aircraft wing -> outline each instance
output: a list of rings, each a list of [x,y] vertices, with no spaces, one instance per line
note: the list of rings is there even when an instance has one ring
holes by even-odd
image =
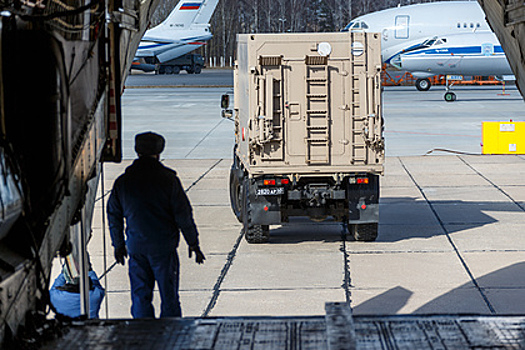
[[[139,58],[150,57],[154,57],[161,53],[182,45],[184,45],[184,42],[180,40],[156,40],[153,38],[144,38],[140,43],[139,47],[136,52],[135,59]]]
[[[164,54],[180,47],[187,45],[192,45],[193,47],[190,51],[204,44],[205,41],[210,39],[211,35],[198,35],[176,40],[169,40],[146,36],[142,40],[135,56],[135,60],[148,57],[157,57],[161,62],[165,60]]]

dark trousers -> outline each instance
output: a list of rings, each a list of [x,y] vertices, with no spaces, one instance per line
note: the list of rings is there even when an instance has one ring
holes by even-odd
[[[179,286],[179,260],[176,250],[168,254],[130,254],[129,261],[129,275],[131,286],[131,290],[132,304],[131,311],[133,318],[155,318],[154,308],[152,304],[154,284],[156,280],[157,282],[161,298],[161,313],[160,317],[181,317],[181,309],[178,292]]]

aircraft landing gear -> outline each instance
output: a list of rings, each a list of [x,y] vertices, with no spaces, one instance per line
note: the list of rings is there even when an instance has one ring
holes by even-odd
[[[415,85],[418,91],[427,91],[429,90],[431,86],[431,82],[430,79],[426,78],[421,79],[421,78],[416,80]]]
[[[449,83],[449,77],[447,74],[446,81],[446,85],[445,83],[446,91],[444,95],[444,98],[446,102],[452,102],[456,100],[456,95],[455,93],[451,91],[451,87],[453,84],[454,83]]]
[[[450,102],[452,102],[456,100],[456,94],[453,92],[449,91],[445,93],[444,97],[445,101]]]

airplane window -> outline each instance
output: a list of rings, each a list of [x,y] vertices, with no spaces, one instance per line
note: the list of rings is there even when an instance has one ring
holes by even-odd
[[[431,46],[436,42],[436,38],[431,38],[433,39],[428,39],[424,41],[421,45],[427,47]]]
[[[478,29],[480,27],[480,23],[477,23],[476,26]]]
[[[367,29],[370,27],[364,22],[359,21],[357,22],[353,22],[353,21],[349,23],[342,31],[346,31],[358,29]]]
[[[461,24],[459,23],[457,23],[457,28],[461,28]]]
[[[474,24],[472,23],[470,23],[470,28],[474,28]]]
[[[467,23],[464,23],[463,26],[465,28],[467,28]]]

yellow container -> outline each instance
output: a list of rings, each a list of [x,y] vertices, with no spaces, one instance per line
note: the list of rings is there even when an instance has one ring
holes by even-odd
[[[525,121],[513,121],[505,122],[491,121],[489,122],[482,122],[482,154],[525,154]]]

